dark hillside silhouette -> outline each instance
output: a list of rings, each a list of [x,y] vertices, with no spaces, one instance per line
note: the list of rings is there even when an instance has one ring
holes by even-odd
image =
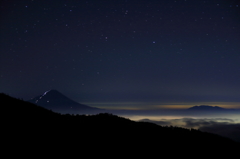
[[[18,154],[18,156],[23,156],[62,157],[69,158],[72,156],[85,158],[86,154],[90,158],[97,157],[114,158],[118,157],[133,158],[137,158],[141,157],[150,158],[159,156],[159,158],[166,156],[170,158],[175,157],[191,156],[195,154],[206,158],[227,155],[230,159],[239,148],[239,144],[227,138],[208,133],[204,133],[200,131],[192,129],[191,130],[178,127],[163,127],[152,123],[142,122],[137,122],[107,113],[95,115],[73,115],[69,114],[63,115],[56,113],[28,102],[13,98],[4,94],[0,94],[0,99],[3,117],[4,117],[3,136],[7,139],[4,144],[9,156],[13,154]]]

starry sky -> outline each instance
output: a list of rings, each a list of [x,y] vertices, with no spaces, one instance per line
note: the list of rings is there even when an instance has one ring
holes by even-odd
[[[240,108],[240,4],[238,0],[126,0],[13,0],[1,0],[0,5],[0,91],[18,98],[29,99],[41,94],[50,89],[56,89],[78,102],[101,108],[124,109],[186,108],[196,105],[216,105],[228,108]]]

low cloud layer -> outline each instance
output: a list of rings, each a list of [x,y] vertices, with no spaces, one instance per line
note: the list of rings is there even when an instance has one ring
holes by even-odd
[[[147,119],[143,119],[139,121],[150,122],[152,122],[162,126],[169,126],[169,125],[187,128],[191,128],[198,129],[204,132],[208,132],[220,135],[226,137],[227,137],[238,142],[240,142],[240,123],[235,123],[234,120],[225,118],[205,119],[207,118],[202,119],[184,118],[180,119],[164,119],[156,121]]]

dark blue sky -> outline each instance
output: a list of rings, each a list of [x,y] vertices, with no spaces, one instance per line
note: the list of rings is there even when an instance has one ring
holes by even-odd
[[[184,107],[201,104],[240,108],[240,9],[239,2],[235,0],[149,0],[91,0],[87,1],[67,0],[52,1],[44,0],[1,0],[0,28],[0,91],[21,98],[28,99],[51,89],[56,89],[71,98],[79,102],[92,104],[92,106],[113,107],[155,108],[160,107]]]

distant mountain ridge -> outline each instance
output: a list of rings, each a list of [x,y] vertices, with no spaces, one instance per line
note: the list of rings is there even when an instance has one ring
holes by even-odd
[[[201,105],[199,106],[194,106],[190,108],[188,108],[188,110],[201,111],[217,111],[228,110],[230,109],[227,109],[217,106]]]
[[[83,114],[87,113],[92,114],[101,112],[103,109],[96,108],[92,107],[82,104],[78,103],[67,97],[58,91],[56,90],[50,90],[45,92],[41,95],[31,99],[27,101],[43,107],[50,110],[61,113],[74,113]]]

